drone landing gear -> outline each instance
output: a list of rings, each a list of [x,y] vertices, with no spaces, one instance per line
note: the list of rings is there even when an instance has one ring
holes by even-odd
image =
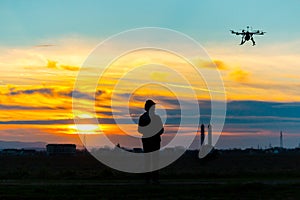
[[[251,40],[253,44],[253,46],[256,45],[256,44],[253,38],[251,38]]]

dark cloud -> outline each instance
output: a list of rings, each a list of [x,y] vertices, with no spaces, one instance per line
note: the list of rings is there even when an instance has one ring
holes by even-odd
[[[18,90],[14,88],[10,88],[8,95],[14,96],[15,95],[23,95],[21,94],[27,95],[31,95],[38,94],[46,96],[59,97],[66,97],[82,99],[90,100],[94,100],[94,96],[88,94],[75,90],[57,91],[52,88],[42,88],[34,89]],[[97,90],[96,95],[100,95],[102,94],[101,91]]]
[[[44,47],[53,47],[57,45],[51,44],[42,44],[38,45],[32,46],[37,48]]]
[[[94,100],[94,97],[88,94],[80,92],[81,91],[74,90],[73,91],[61,92],[59,92],[60,97],[61,96],[64,96],[72,98],[85,99],[90,100]]]
[[[13,88],[11,88],[9,94],[10,95],[15,95],[26,94],[30,95],[33,94],[37,94],[48,95],[53,96],[53,89],[49,88],[32,89],[22,90],[16,90]]]
[[[300,102],[294,102],[290,103],[254,101],[232,101],[227,103],[227,114],[225,122],[224,131],[232,133],[239,133],[243,132],[255,135],[256,134],[264,131],[279,132],[280,130],[296,134],[300,129]],[[211,113],[211,101],[199,101],[200,113],[200,117],[199,122],[206,124],[210,123]],[[73,120],[68,119],[64,120],[29,121],[22,121],[0,122],[2,124],[66,124],[73,123]],[[166,124],[170,125],[175,124],[175,125],[180,123],[180,113],[181,115],[180,107],[175,106],[173,109],[169,108],[166,110],[167,116]],[[29,110],[48,109],[59,109],[57,108],[38,107],[40,108],[21,106],[16,106],[0,105],[0,109],[12,109],[10,110],[19,109]],[[107,124],[113,124],[116,122],[112,119],[112,115],[110,111],[100,112],[96,112],[105,115],[100,119],[98,119],[100,123]],[[135,122],[138,119],[139,115],[143,113],[143,108],[137,108],[133,107],[131,111],[132,117]],[[161,103],[178,105],[177,100],[164,98]],[[81,93],[76,92],[74,96],[77,98],[82,98],[91,100],[91,96]],[[71,97],[74,92],[67,92],[64,94],[60,94]],[[102,105],[105,109],[109,109],[109,106]],[[199,116],[187,116],[193,118],[199,118]],[[126,123],[126,119],[120,119],[120,121]],[[187,105],[186,109],[190,109]],[[213,116],[216,117],[223,117],[221,116]]]
[[[251,101],[233,101],[227,103],[227,114],[224,129],[225,132],[241,132],[242,129],[245,132],[251,133],[253,130],[257,132],[264,130],[275,132],[284,131],[292,133],[297,133],[300,129],[300,102],[287,103],[273,102]]]
[[[299,118],[300,120],[300,102],[298,103],[286,103],[274,102],[252,101],[232,101],[227,103],[227,116],[244,117],[276,117]]]
[[[0,104],[0,110],[64,110],[68,108],[62,106],[50,107],[42,106],[38,107],[32,106],[28,106],[12,105],[6,105]]]
[[[34,125],[45,124],[43,125],[49,124],[47,125],[56,124],[74,124],[74,120],[72,119],[62,119],[60,120],[25,120],[9,121],[0,121],[0,124],[29,124]]]
[[[300,102],[287,103],[273,102],[251,101],[232,101],[227,103],[227,111],[225,121],[225,126],[224,128],[228,131],[232,130],[233,127],[239,127],[239,131],[243,129],[246,132],[252,132],[254,129],[257,133],[257,129],[261,130],[265,129],[266,130],[277,131],[281,129],[288,129],[294,132],[300,129]],[[177,108],[175,105],[174,109],[167,109],[167,124],[176,124],[180,122],[180,107],[174,99],[169,99],[165,99],[161,100],[161,104],[169,104],[178,105]],[[199,101],[200,115],[199,122],[206,124],[210,123],[212,107],[212,102],[203,100],[204,101]],[[132,109],[132,114],[140,113],[144,110],[140,109]],[[185,109],[190,109],[188,101],[184,103],[187,105]],[[190,118],[197,117],[199,116],[187,116],[186,119]],[[216,104],[218,107],[218,102],[214,102],[214,106]],[[221,116],[212,116],[215,117],[223,117]]]

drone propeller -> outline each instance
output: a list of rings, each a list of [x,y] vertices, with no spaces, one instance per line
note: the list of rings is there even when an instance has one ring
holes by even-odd
[[[259,31],[258,29],[257,34],[259,35],[263,35],[267,32],[261,31]]]
[[[230,30],[232,34],[238,35],[242,34],[242,33],[234,31],[235,30]]]

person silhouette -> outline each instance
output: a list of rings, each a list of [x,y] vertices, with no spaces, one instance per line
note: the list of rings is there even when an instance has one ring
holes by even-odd
[[[151,182],[149,181],[153,181],[153,183],[159,184],[158,177],[159,179],[159,174],[158,170],[154,170],[154,168],[157,168],[159,160],[158,154],[159,152],[161,140],[161,135],[163,134],[164,130],[163,124],[161,119],[160,116],[155,113],[155,102],[151,100],[146,100],[144,108],[146,112],[141,115],[139,119],[138,126],[138,132],[142,134],[142,140],[143,150],[145,154],[145,168],[147,172],[145,175],[146,175],[146,182],[149,183]]]

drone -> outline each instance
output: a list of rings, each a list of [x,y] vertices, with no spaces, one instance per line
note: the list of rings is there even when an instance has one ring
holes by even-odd
[[[259,30],[249,31],[249,26],[247,26],[247,30],[245,32],[244,28],[241,32],[235,32],[237,31],[230,30],[232,34],[238,35],[242,35],[242,39],[240,45],[242,45],[247,41],[251,40],[254,47],[255,43],[256,44],[253,38],[253,35],[263,35],[267,32],[264,32]]]

